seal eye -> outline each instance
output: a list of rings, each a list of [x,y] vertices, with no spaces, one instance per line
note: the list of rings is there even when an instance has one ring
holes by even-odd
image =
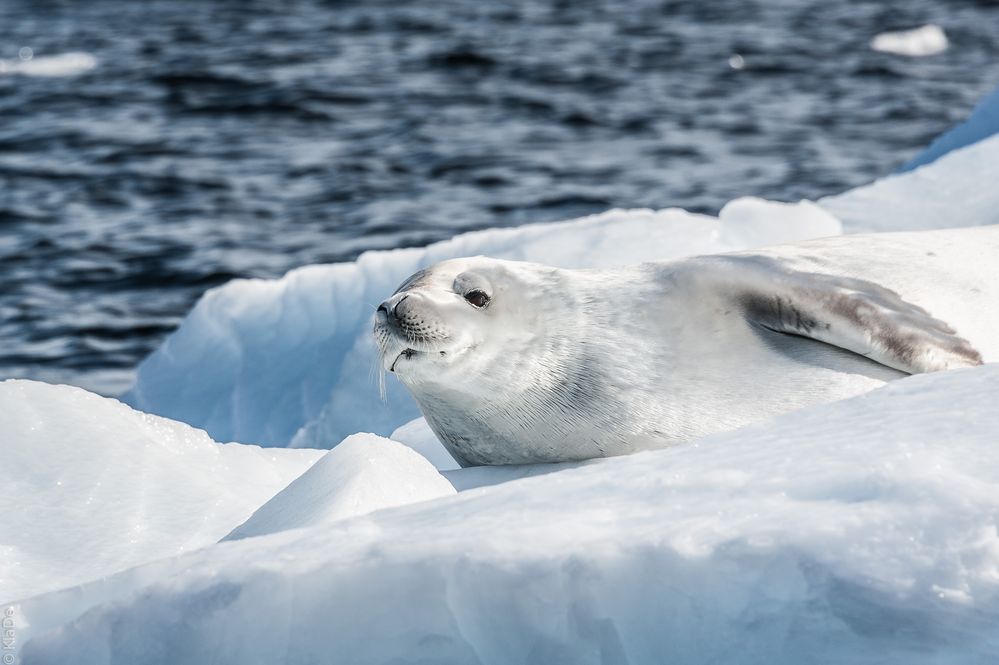
[[[486,306],[490,300],[489,296],[484,292],[480,290],[472,290],[464,295],[465,300],[473,306],[477,308],[481,308]]]

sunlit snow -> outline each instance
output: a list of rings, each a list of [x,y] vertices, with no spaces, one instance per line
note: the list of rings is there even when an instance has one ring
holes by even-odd
[[[152,564],[67,592],[52,594],[19,604],[24,664],[145,662],[150,654],[168,654],[179,663],[209,653],[216,663],[328,662],[371,663],[576,663],[749,662],[784,663],[982,663],[999,656],[999,539],[995,517],[999,512],[998,365],[908,378],[858,398],[788,414],[768,423],[677,448],[605,460],[345,521],[232,542]]]
[[[72,387],[17,380],[0,382],[0,510],[0,603],[83,582],[153,559],[171,556],[216,542],[309,467],[323,453],[311,450],[272,450],[246,445],[214,443],[204,432],[178,422],[135,411],[121,403]]]

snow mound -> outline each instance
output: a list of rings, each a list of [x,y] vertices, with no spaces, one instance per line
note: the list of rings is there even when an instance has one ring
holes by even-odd
[[[316,462],[303,474],[261,507],[246,521],[224,539],[233,540],[296,528],[325,524],[377,510],[455,494],[455,489],[423,456],[401,444],[369,434],[355,434],[342,442]]]
[[[999,446],[994,445],[999,426],[999,364],[979,368],[911,377],[853,399],[784,415],[771,422],[671,449],[611,459],[322,526],[221,544],[13,606],[24,665],[55,663],[237,662],[242,663],[305,662],[396,663],[704,663],[979,663],[999,661]]]
[[[307,468],[321,453],[317,451],[272,451],[253,446],[216,444],[203,432],[184,424],[140,413],[116,401],[100,397],[78,388],[17,380],[0,382],[0,488],[0,515],[4,515],[0,539],[0,601],[22,598],[92,580],[153,559],[170,556],[214,543]]]
[[[932,163],[910,172],[889,176],[839,195],[820,199],[819,205],[840,220],[847,232],[918,230],[989,225],[999,223],[999,175],[999,136],[992,136],[979,142],[944,155]]]
[[[876,35],[870,42],[870,46],[873,50],[881,52],[912,57],[921,57],[939,54],[945,51],[948,47],[948,40],[942,28],[936,25],[931,24],[905,31],[887,32]]]
[[[437,469],[443,471],[460,469],[460,466],[450,453],[438,439],[429,426],[425,419],[421,417],[413,420],[394,431],[389,438],[411,448],[425,458]]]
[[[367,431],[385,435],[420,415],[415,403],[396,380],[387,381],[387,399],[379,398],[376,354],[369,330],[375,306],[417,269],[451,257],[486,254],[500,258],[542,262],[565,267],[604,267],[704,253],[720,252],[840,233],[839,222],[813,203],[785,204],[742,198],[726,206],[717,218],[680,211],[618,210],[574,221],[474,232],[422,248],[364,253],[355,263],[311,266],[290,272],[279,280],[237,280],[208,292],[161,348],[140,364],[135,386],[123,399],[137,408],[202,427],[217,440],[253,441],[264,445],[329,448],[353,432]]]
[[[49,56],[34,57],[29,50],[24,57],[17,59],[0,59],[0,75],[20,75],[36,77],[62,77],[78,75],[91,70],[97,66],[97,60],[92,54],[81,52],[73,52]]]
[[[999,87],[977,105],[966,120],[936,139],[925,149],[899,170],[903,172],[911,170],[934,161],[942,156],[955,150],[978,142],[999,132]]]

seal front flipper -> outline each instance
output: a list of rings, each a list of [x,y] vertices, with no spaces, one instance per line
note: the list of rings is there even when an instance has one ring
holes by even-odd
[[[749,322],[773,331],[807,337],[857,353],[892,368],[911,374],[982,365],[981,354],[947,324],[920,307],[901,298],[897,293],[873,282],[855,278],[794,270],[769,257],[758,255],[734,255],[695,259],[713,272],[713,278],[724,278],[726,291],[740,307]]]

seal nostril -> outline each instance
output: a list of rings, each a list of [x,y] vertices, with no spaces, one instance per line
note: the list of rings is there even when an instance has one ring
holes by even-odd
[[[376,312],[379,313],[384,313],[387,317],[388,313],[388,309],[384,303],[382,303],[382,304],[378,306]]]
[[[397,302],[395,304],[392,308],[392,314],[396,319],[400,318],[400,315],[398,311],[398,307],[409,297],[408,293]]]

